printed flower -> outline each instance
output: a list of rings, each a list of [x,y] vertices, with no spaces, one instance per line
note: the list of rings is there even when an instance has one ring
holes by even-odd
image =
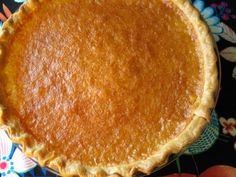
[[[236,137],[236,120],[234,118],[230,118],[226,120],[225,118],[221,117],[219,120],[220,123],[223,127],[223,133],[225,134],[229,134],[234,137]]]
[[[10,17],[12,13],[11,12],[5,4],[3,2],[2,7],[4,13],[1,13],[0,11],[0,29],[2,27],[2,23],[4,22]]]
[[[11,141],[8,137],[6,133],[1,129],[0,130],[0,173],[2,177],[16,177],[20,176],[18,174],[24,173],[33,169],[36,165],[33,161],[26,157]]]
[[[235,19],[236,19],[236,15],[234,14],[232,14],[232,10],[228,7],[228,3],[224,1],[217,4],[218,3],[212,3],[211,6],[214,10],[216,13],[216,15],[226,21],[230,19],[230,18]]]
[[[219,35],[220,34],[223,32],[223,29],[220,25],[219,27],[220,18],[214,15],[214,9],[211,7],[206,7],[205,9],[205,4],[203,0],[194,0],[196,1],[191,1],[194,6],[198,9],[202,16],[205,20],[209,26],[212,33],[216,41],[218,41],[220,40]]]

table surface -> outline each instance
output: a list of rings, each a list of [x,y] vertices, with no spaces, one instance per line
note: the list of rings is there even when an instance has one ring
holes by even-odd
[[[218,47],[221,61],[222,74],[221,89],[218,102],[212,116],[212,120],[198,142],[193,145],[176,160],[149,176],[165,176],[169,175],[173,177],[182,176],[191,177],[195,176],[206,177],[213,177],[218,175],[219,177],[230,176],[236,176],[236,103],[236,0],[228,0],[224,1],[220,0],[192,0],[193,5],[198,9],[208,24],[214,37]],[[38,165],[28,158],[10,141],[2,130],[0,130],[0,172],[1,176],[7,176],[11,177],[22,176],[57,176],[47,171],[45,168],[40,168]],[[25,0],[0,0],[0,29],[2,24]],[[4,164],[9,162],[9,165]]]

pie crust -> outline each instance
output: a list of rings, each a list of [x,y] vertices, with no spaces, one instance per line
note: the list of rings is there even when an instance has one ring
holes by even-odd
[[[203,60],[204,64],[204,85],[202,97],[197,101],[198,105],[194,111],[194,116],[192,120],[181,134],[166,144],[158,151],[155,154],[144,160],[136,161],[132,163],[110,166],[84,166],[78,162],[73,162],[68,160],[62,155],[58,156],[53,152],[49,152],[47,148],[44,144],[40,144],[29,134],[22,131],[20,123],[17,119],[5,121],[2,117],[5,108],[1,105],[0,114],[0,123],[2,128],[5,129],[13,142],[19,144],[23,145],[23,150],[29,157],[36,158],[41,166],[47,166],[58,169],[61,175],[70,176],[76,175],[83,176],[131,176],[138,172],[149,174],[157,167],[160,167],[166,163],[167,163],[169,155],[177,153],[181,151],[190,144],[194,142],[198,138],[210,119],[210,115],[215,103],[215,96],[218,85],[217,77],[216,56],[214,50],[214,45],[212,37],[206,24],[202,20],[198,11],[190,4],[188,0],[169,0],[173,3],[186,14],[192,24],[198,39],[200,42],[200,46],[203,52],[204,56]],[[29,0],[22,5],[17,13],[13,14],[4,24],[0,34],[0,61],[4,56],[4,49],[6,44],[10,37],[14,35],[15,29],[22,25],[22,18],[26,15],[34,11],[44,0]]]

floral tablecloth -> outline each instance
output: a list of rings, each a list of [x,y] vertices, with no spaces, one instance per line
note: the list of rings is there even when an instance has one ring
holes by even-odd
[[[196,176],[205,177],[236,177],[236,100],[236,28],[236,0],[230,0],[224,1],[220,0],[192,0],[193,5],[199,10],[202,16],[208,24],[217,44],[221,60],[222,75],[221,90],[218,102],[212,116],[212,120],[199,140],[193,145],[188,148],[185,152],[174,161],[151,175],[149,176],[161,176],[176,177],[180,176],[185,177],[192,177]],[[56,176],[45,169],[40,167],[34,162],[23,154],[9,139],[3,130],[0,130],[0,172],[1,176],[15,177],[20,176]],[[7,20],[11,15],[25,0],[0,0],[0,29],[3,22]]]

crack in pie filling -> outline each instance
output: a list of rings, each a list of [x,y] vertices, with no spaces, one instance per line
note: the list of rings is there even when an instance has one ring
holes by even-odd
[[[158,167],[166,163],[169,154],[179,152],[198,137],[210,118],[210,110],[214,104],[214,93],[217,87],[217,81],[216,58],[214,53],[212,40],[205,23],[201,21],[198,13],[187,0],[179,0],[175,1],[167,0],[72,0],[32,0],[27,2],[3,26],[0,39],[0,83],[1,125],[6,130],[13,141],[23,145],[23,151],[31,157],[37,157],[41,165],[46,165],[58,169],[62,175],[99,176],[119,175],[124,176],[130,176],[139,171],[150,173],[154,167]]]

